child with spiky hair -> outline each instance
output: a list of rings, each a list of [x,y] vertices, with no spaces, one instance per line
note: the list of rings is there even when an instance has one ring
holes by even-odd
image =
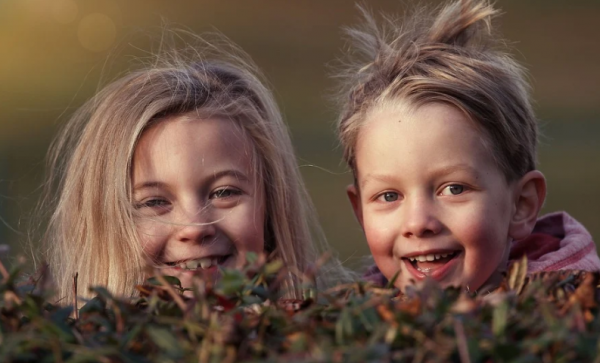
[[[346,189],[355,214],[363,229],[376,265],[370,272],[369,278],[382,282],[398,274],[395,284],[400,289],[429,276],[444,285],[462,286],[470,290],[492,290],[499,282],[510,261],[527,255],[529,272],[563,269],[600,270],[600,261],[591,237],[584,227],[564,212],[537,218],[546,195],[546,182],[542,173],[536,169],[537,122],[529,99],[529,88],[523,70],[503,48],[503,40],[493,33],[491,19],[499,14],[487,1],[465,0],[451,2],[430,13],[425,8],[406,18],[401,27],[391,19],[382,28],[365,11],[366,27],[348,31],[367,61],[357,63],[342,74],[345,81],[338,130],[345,158],[354,175],[354,182]]]

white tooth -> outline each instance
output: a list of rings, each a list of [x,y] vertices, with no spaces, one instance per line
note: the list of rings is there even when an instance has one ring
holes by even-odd
[[[436,260],[441,258],[441,255],[439,254],[435,254],[434,256]]]
[[[187,269],[186,262],[183,262],[179,264],[178,267],[182,268],[183,269]]]
[[[194,270],[192,269],[197,269],[199,264],[197,260],[189,260],[191,261],[187,261],[186,265],[187,269]]]
[[[427,261],[434,261],[435,258],[434,255],[430,254],[431,255],[427,255],[426,258]]]
[[[203,259],[199,259],[199,263],[201,267],[201,268],[206,269],[212,266],[213,264],[211,259],[209,258],[201,258]]]
[[[415,262],[416,260],[416,258],[412,257],[408,259],[412,262]]]
[[[427,260],[426,256],[424,255],[420,255],[422,256],[417,256],[417,260],[420,262],[426,262]]]

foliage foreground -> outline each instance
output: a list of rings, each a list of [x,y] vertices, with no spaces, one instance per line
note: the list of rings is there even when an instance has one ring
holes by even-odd
[[[278,262],[264,263],[253,257],[253,264],[243,271],[222,271],[222,278],[214,285],[202,283],[188,297],[180,295],[176,279],[160,276],[137,288],[141,296],[132,299],[117,298],[101,287],[94,288],[96,297],[88,301],[77,313],[72,308],[51,304],[40,280],[31,279],[26,283],[17,284],[18,271],[4,271],[0,287],[0,362],[276,362],[377,362],[384,361],[417,362],[598,362],[600,334],[598,274],[573,271],[564,271],[526,276],[526,260],[514,264],[499,289],[490,294],[478,295],[454,288],[442,289],[430,280],[401,295],[394,288],[377,288],[368,283],[359,282],[318,292],[307,283],[304,300],[284,300],[271,290],[283,273]]]

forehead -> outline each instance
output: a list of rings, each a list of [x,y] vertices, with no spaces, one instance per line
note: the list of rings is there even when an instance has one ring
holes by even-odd
[[[374,172],[381,168],[382,172],[393,165],[408,173],[435,167],[446,167],[453,164],[459,164],[477,169],[495,164],[484,133],[459,109],[443,103],[431,103],[420,106],[401,104],[382,106],[369,113],[358,135],[355,152],[356,164],[358,176],[364,175],[365,171]]]
[[[237,122],[223,117],[201,117],[191,113],[167,117],[158,121],[143,131],[138,144],[138,148],[150,147],[153,143],[157,146],[164,146],[174,140],[178,140],[182,143],[210,143],[214,141],[218,141],[226,145],[239,145],[247,147],[251,146],[245,131]]]
[[[252,163],[253,148],[250,139],[241,127],[231,120],[218,118],[197,118],[184,115],[184,116],[171,117],[161,121],[144,131],[134,151],[133,164],[133,176],[145,176],[149,174],[179,172],[184,168],[204,173],[213,170],[230,167],[240,169],[251,176],[254,169]]]

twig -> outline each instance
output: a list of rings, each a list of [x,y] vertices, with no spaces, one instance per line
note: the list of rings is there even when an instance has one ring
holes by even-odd
[[[5,282],[9,280],[10,275],[5,267],[1,261],[0,262],[0,274],[2,274],[4,283]]]
[[[456,334],[458,351],[459,353],[461,363],[470,363],[470,358],[465,334],[464,327],[461,321],[455,318],[454,323],[454,327]]]
[[[155,274],[155,276],[169,294],[174,300],[179,307],[184,313],[187,309],[187,306],[181,297],[181,295],[174,291],[173,287],[171,286],[161,274]]]

